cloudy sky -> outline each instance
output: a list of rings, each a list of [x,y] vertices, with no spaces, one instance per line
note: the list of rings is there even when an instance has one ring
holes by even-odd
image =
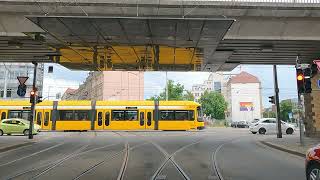
[[[44,87],[43,96],[51,99],[55,99],[56,94],[59,93],[63,94],[64,91],[68,88],[76,88],[84,81],[88,74],[88,72],[80,71],[72,71],[59,65],[54,64],[54,73],[49,74],[46,72],[49,65],[50,64],[46,64],[45,70]],[[268,65],[241,65],[233,70],[232,72],[225,72],[228,73],[234,74],[238,73],[242,71],[246,71],[258,77],[262,84],[262,89],[263,103],[264,107],[269,107],[268,96],[273,95],[273,73],[272,66]],[[280,93],[280,99],[297,98],[296,88],[295,71],[294,66],[278,66],[278,70]],[[209,77],[209,73],[205,72],[168,72],[167,75],[168,79],[170,79],[180,83],[184,85],[186,89],[191,90],[192,84],[200,84]],[[164,89],[165,85],[166,73],[164,72],[145,72],[145,98],[148,98],[154,95],[158,94]]]

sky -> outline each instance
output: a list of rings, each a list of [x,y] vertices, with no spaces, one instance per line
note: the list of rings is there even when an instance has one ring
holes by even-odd
[[[88,71],[73,71],[57,64],[46,64],[45,67],[44,84],[43,97],[47,99],[54,100],[57,93],[63,94],[67,88],[78,88],[79,85],[84,82],[88,74]],[[272,105],[268,101],[268,96],[272,96],[274,92],[273,70],[271,65],[242,65],[229,72],[224,72],[227,74],[236,74],[245,71],[258,77],[261,82],[263,106],[268,107]],[[278,79],[280,91],[280,100],[298,97],[297,96],[295,74],[295,70],[294,66],[282,65],[278,67]],[[184,85],[187,90],[191,90],[193,84],[200,84],[207,79],[210,73],[208,72],[167,72],[167,78]],[[166,72],[145,72],[144,82],[145,86],[145,98],[148,98],[154,95],[158,95],[164,89],[166,80]],[[54,67],[54,72],[48,74],[47,71],[49,65]]]

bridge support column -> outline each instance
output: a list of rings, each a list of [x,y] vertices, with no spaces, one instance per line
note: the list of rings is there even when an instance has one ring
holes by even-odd
[[[306,136],[309,137],[320,137],[320,88],[318,85],[318,80],[320,80],[320,74],[318,73],[317,75],[312,78],[312,93],[304,95],[305,115],[305,120],[304,122],[306,130]]]

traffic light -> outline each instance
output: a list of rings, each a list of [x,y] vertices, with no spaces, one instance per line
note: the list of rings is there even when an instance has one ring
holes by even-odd
[[[35,90],[32,90],[30,93],[30,103],[35,103],[36,104],[42,102],[42,96],[39,96],[37,95]]]
[[[269,96],[269,102],[273,104],[275,104],[275,97],[273,96]]]
[[[36,95],[36,93],[33,89],[30,93],[30,102],[31,104],[34,103]]]
[[[36,96],[36,103],[41,103],[42,101],[42,96]]]
[[[305,92],[304,81],[305,79],[304,74],[302,69],[296,69],[297,86],[297,87],[299,95],[300,94]]]
[[[312,73],[312,69],[310,68],[306,68],[308,69],[304,69],[304,87],[305,93],[310,93],[312,92],[312,88],[311,83],[312,85],[311,81]]]

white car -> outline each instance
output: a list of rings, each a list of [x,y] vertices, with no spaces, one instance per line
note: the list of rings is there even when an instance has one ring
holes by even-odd
[[[276,133],[277,131],[277,126],[276,119],[274,118],[262,118],[257,122],[250,125],[249,130],[251,132],[254,134],[258,133],[261,134],[272,133]],[[289,124],[285,122],[281,121],[281,128],[283,133],[289,134],[293,134],[294,130],[294,125]]]

